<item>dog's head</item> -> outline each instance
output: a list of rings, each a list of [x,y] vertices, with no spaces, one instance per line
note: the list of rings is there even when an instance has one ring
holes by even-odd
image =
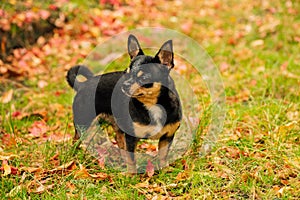
[[[130,55],[131,61],[125,77],[125,80],[122,85],[122,91],[127,95],[131,97],[139,100],[144,103],[155,104],[163,86],[167,86],[170,79],[169,72],[174,66],[172,40],[167,41],[162,45],[160,49],[154,57],[145,55],[140,46],[138,41],[134,35],[130,35],[128,39],[128,54]]]

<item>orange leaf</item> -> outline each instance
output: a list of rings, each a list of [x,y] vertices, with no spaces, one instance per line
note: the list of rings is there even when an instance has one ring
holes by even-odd
[[[179,172],[177,176],[176,177],[176,181],[188,180],[187,179],[189,178],[189,174],[186,172]]]
[[[17,143],[15,138],[14,135],[10,134],[3,134],[1,140],[2,138],[2,143],[7,147],[13,146],[17,144],[15,143]]]
[[[81,164],[79,164],[80,168],[79,170],[75,172],[75,176],[73,177],[78,178],[88,178],[90,176],[87,170],[86,171],[86,167],[85,169]]]

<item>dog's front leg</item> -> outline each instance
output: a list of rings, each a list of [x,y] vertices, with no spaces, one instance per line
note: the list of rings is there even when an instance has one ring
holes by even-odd
[[[169,136],[166,134],[159,139],[158,150],[159,148],[158,156],[159,154],[159,164],[160,168],[165,167],[167,164],[167,158],[170,147],[173,141],[174,135]]]
[[[126,142],[126,152],[125,150],[126,155],[125,158],[127,166],[127,172],[131,174],[136,174],[137,172],[135,156],[135,151],[137,144],[138,140],[139,139],[130,135],[126,134],[125,136]]]

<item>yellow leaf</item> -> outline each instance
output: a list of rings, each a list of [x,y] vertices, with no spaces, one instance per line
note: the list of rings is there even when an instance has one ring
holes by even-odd
[[[6,160],[6,163],[4,160],[2,164],[4,171],[4,176],[6,176],[10,174],[11,174],[11,168],[8,164]]]

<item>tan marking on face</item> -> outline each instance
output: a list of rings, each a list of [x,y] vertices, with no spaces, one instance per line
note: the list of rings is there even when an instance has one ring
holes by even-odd
[[[137,122],[135,122],[133,123],[134,127],[135,136],[139,138],[146,138],[147,135],[151,135],[147,137],[149,138],[147,139],[153,139],[155,140],[161,138],[162,136],[166,134],[167,137],[169,137],[173,135],[176,131],[178,128],[180,124],[180,122],[178,122],[166,125],[167,126],[162,127],[158,125],[157,126],[151,125],[144,125]]]
[[[156,82],[154,82],[152,87],[149,88],[141,87],[136,83],[133,84],[130,89],[131,96],[137,99],[141,102],[147,107],[149,108],[153,105],[157,103],[157,100],[160,93],[161,88],[161,84]]]

